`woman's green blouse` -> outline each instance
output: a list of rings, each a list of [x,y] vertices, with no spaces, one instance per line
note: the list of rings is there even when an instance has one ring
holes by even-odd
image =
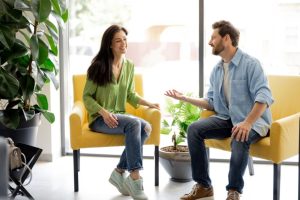
[[[84,104],[88,112],[89,120],[90,125],[96,118],[100,116],[98,112],[102,108],[103,108],[112,113],[126,113],[125,107],[127,102],[136,108],[138,107],[138,103],[140,99],[139,95],[135,92],[134,79],[134,65],[129,59],[124,59],[121,71],[119,76],[119,80],[116,80],[113,76],[113,82],[108,84],[104,86],[100,86],[91,80],[87,78],[83,93],[83,98]]]

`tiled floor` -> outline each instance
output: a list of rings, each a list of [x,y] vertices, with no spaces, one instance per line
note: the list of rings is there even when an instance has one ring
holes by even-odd
[[[39,162],[33,170],[33,181],[26,187],[36,200],[128,200],[132,198],[119,195],[116,189],[107,181],[111,171],[117,162],[117,158],[81,157],[81,169],[79,179],[80,185],[79,192],[73,193],[73,177],[72,156],[66,156],[58,159],[53,162]],[[177,200],[183,194],[189,192],[193,185],[193,182],[183,183],[177,183],[169,180],[169,176],[161,165],[160,168],[160,183],[159,187],[154,187],[154,162],[150,159],[145,159],[142,174],[144,178],[144,188],[150,200]],[[241,200],[272,200],[273,174],[273,165],[263,165],[255,164],[255,176],[250,176],[246,170],[245,179],[245,188]],[[282,183],[281,188],[281,200],[297,200],[298,168],[295,166],[282,166],[282,170],[281,179]],[[211,163],[211,176],[215,192],[215,200],[226,200],[226,195],[225,186],[227,182],[228,163]],[[25,199],[22,196],[15,199]]]

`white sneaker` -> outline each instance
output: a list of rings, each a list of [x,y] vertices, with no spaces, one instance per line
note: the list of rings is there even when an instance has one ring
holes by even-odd
[[[127,190],[134,200],[148,200],[148,199],[144,192],[143,185],[143,179],[141,178],[137,180],[133,180],[130,175],[125,179],[124,184],[124,188]]]
[[[123,185],[125,178],[125,172],[121,174],[115,170],[112,171],[114,172],[112,172],[110,177],[109,180],[110,183],[115,186],[122,195],[129,196],[129,195],[128,191],[124,188],[124,183]]]

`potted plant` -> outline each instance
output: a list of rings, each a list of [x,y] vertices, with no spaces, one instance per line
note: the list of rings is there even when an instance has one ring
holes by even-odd
[[[57,90],[59,86],[57,78],[58,71],[57,67],[58,45],[58,37],[59,33],[58,26],[62,27],[64,22],[68,20],[68,12],[61,0],[0,0],[0,7],[0,83],[0,135],[12,137],[14,140],[18,140],[12,133],[17,133],[17,137],[21,136],[28,137],[27,133],[32,136],[31,132],[33,130],[35,137],[41,114],[52,124],[55,119],[55,115],[48,110],[48,102],[47,97],[42,90],[45,85],[52,82]],[[24,130],[26,134],[18,134]],[[26,142],[32,143],[31,139]],[[35,138],[33,138],[33,143],[35,143]]]
[[[172,99],[167,99],[167,105],[166,109],[170,116],[170,120],[163,119],[162,124],[161,134],[173,135],[171,137],[173,145],[167,146],[160,148],[159,152],[160,162],[169,174],[171,176],[171,180],[179,182],[186,182],[192,180],[191,169],[191,161],[187,145],[178,145],[181,143],[185,142],[187,135],[187,129],[190,124],[200,118],[202,110],[198,107],[186,102],[180,101],[175,103]],[[189,96],[192,94],[188,94]]]

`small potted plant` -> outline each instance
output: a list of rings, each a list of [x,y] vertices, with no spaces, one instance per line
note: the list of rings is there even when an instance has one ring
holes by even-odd
[[[57,65],[59,31],[58,26],[62,28],[64,23],[68,18],[68,11],[62,1],[58,0],[0,0],[0,8],[0,83],[0,135],[7,137],[12,137],[15,141],[17,136],[25,138],[25,143],[34,143],[38,126],[40,122],[41,113],[51,124],[55,119],[54,114],[48,110],[48,102],[47,97],[42,90],[45,85],[52,82],[56,89],[60,86],[57,79],[58,70]],[[26,141],[27,133],[29,137],[34,137]],[[24,130],[26,134],[21,134]]]
[[[198,107],[188,103],[181,101],[176,102],[168,97],[167,102],[166,110],[170,115],[170,119],[163,119],[162,124],[161,134],[172,135],[171,138],[173,145],[162,147],[159,152],[160,162],[169,174],[171,176],[171,180],[179,182],[186,182],[192,180],[190,161],[190,157],[187,145],[179,145],[186,141],[187,133],[187,128],[192,122],[196,121],[200,118],[202,110]],[[191,93],[186,95],[191,96]]]

